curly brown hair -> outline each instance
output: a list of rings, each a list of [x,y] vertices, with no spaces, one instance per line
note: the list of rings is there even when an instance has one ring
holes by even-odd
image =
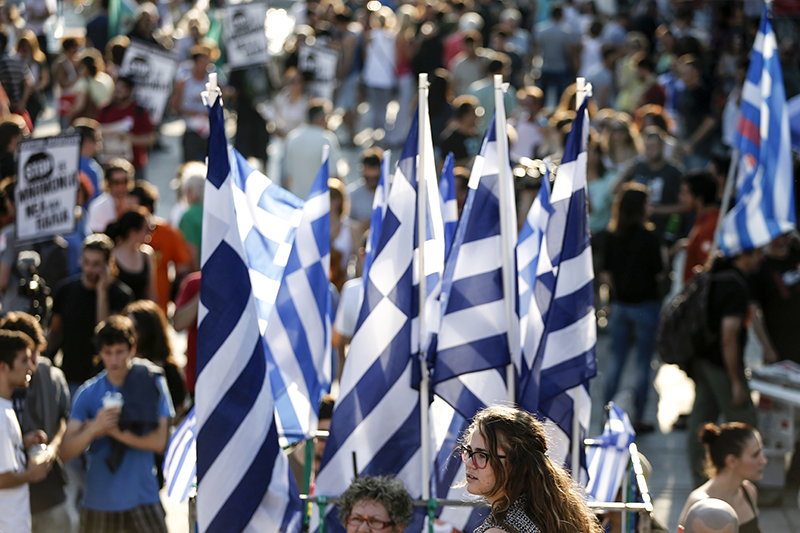
[[[554,462],[545,454],[548,448],[544,424],[529,413],[515,407],[496,405],[484,409],[476,414],[469,428],[462,437],[462,443],[466,444],[476,430],[484,438],[487,450],[503,449],[505,456],[505,462],[492,453],[488,459],[497,481],[489,496],[499,496],[492,509],[492,516],[497,523],[503,524],[506,513],[515,501],[522,498],[525,512],[541,530],[550,533],[600,533],[602,529],[597,519],[587,506],[584,495],[565,470]]]

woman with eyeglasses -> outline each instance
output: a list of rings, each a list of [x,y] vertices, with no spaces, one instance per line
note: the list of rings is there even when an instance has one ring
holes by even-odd
[[[348,533],[375,531],[381,531],[385,533],[402,533],[410,522],[413,511],[413,501],[404,486],[402,481],[394,477],[378,476],[364,476],[355,479],[342,496],[339,505],[339,516]]]
[[[466,467],[466,485],[469,492],[487,499],[491,505],[491,513],[473,533],[499,533],[503,532],[522,533],[600,533],[602,529],[597,519],[589,509],[579,489],[567,472],[548,458],[544,424],[527,412],[509,406],[491,406],[477,413],[471,425],[462,438],[460,452]]]

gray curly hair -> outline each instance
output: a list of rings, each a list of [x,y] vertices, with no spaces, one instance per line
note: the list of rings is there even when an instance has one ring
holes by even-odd
[[[394,524],[405,528],[410,522],[413,512],[413,502],[402,481],[394,477],[382,476],[362,476],[354,480],[342,496],[339,505],[339,517],[342,523],[346,527],[346,517],[351,513],[353,508],[358,502],[366,500],[380,503],[385,507],[390,519]]]

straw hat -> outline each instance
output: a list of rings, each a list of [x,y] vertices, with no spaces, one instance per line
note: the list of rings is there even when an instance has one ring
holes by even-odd
[[[189,56],[193,57],[196,55],[206,55],[212,62],[216,62],[220,56],[220,51],[216,44],[208,39],[204,39],[202,42],[191,47]]]

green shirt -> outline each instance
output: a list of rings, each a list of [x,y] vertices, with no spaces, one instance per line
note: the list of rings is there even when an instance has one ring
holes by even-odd
[[[198,251],[198,257],[200,257],[202,240],[202,228],[203,208],[200,202],[189,207],[182,217],[179,224],[179,228],[183,234],[188,243],[195,245]]]

